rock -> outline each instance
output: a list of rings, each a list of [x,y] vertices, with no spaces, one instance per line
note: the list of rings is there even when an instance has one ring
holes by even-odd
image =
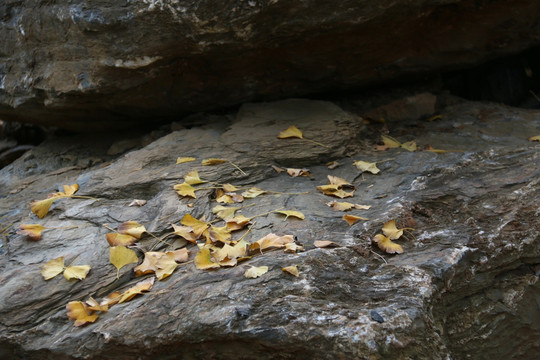
[[[64,2],[21,1],[9,0],[0,4],[0,119],[56,126],[79,130],[132,127],[136,124],[177,120],[182,114],[232,106],[249,101],[269,100],[381,83],[389,80],[482,63],[491,58],[518,52],[540,44],[540,2],[517,0],[472,2],[463,0],[430,1],[426,0],[362,2],[348,0],[337,3],[318,0],[295,2],[280,0],[232,2],[153,0],[107,3],[91,0]]]
[[[384,128],[377,124],[367,126],[355,116],[328,102],[293,99],[279,102],[244,105],[234,117],[213,117],[213,126],[199,126],[170,133],[144,147],[113,158],[105,152],[116,139],[89,135],[48,140],[0,171],[0,228],[2,239],[0,265],[0,357],[34,359],[201,358],[224,359],[271,359],[496,358],[536,359],[538,352],[540,291],[537,272],[540,261],[538,199],[540,195],[538,143],[526,140],[538,131],[540,112],[441,97],[442,118],[431,122],[414,119],[390,124],[390,134],[400,141],[415,139],[421,149],[428,145],[451,152],[441,153],[395,149],[381,152],[372,149]],[[260,215],[245,238],[250,243],[270,233],[294,235],[306,250],[295,254],[276,250],[257,255],[236,267],[202,271],[190,263],[180,265],[168,279],[156,282],[150,293],[114,306],[94,323],[77,329],[66,315],[66,303],[92,297],[99,299],[116,290],[124,290],[142,279],[134,277],[132,263],[121,270],[119,279],[109,260],[109,248],[102,223],[114,228],[126,220],[137,220],[156,236],[162,237],[186,214],[213,220],[213,189],[197,191],[197,199],[181,199],[173,189],[187,172],[196,169],[204,180],[289,193],[271,193],[244,201],[240,213],[246,216]],[[369,209],[348,212],[370,219],[350,226],[325,203],[333,199],[317,191],[315,186],[327,183],[328,173],[355,182],[357,193],[346,201],[373,206]],[[86,280],[69,282],[60,276],[46,282],[39,272],[44,263],[59,256],[93,266]],[[399,227],[414,227],[407,239],[396,240],[405,248],[402,255],[386,255],[370,243],[385,222],[395,218]],[[55,202],[46,218],[38,219],[30,212],[29,203],[74,182],[81,185],[78,194],[99,197],[99,202],[89,199],[62,199]],[[15,231],[20,223],[37,223],[50,228],[37,243],[29,241]],[[289,166],[308,167],[314,179],[277,174],[270,165]],[[291,125],[299,126],[305,138],[323,143],[327,148],[304,139],[277,139],[277,134]],[[352,164],[353,160],[376,161],[381,171],[379,175],[361,174]],[[282,207],[303,212],[306,220],[281,217],[268,211]],[[253,280],[242,276],[248,266],[268,266],[269,272]],[[157,241],[145,234],[135,248],[140,259]],[[202,158],[226,158],[244,171],[246,176],[229,163],[211,166],[199,165]],[[315,240],[331,240],[341,247],[315,248]],[[280,269],[298,264],[299,278],[288,275]],[[178,156],[195,156],[198,161],[174,165]],[[148,200],[144,207],[127,207],[134,198]],[[335,159],[343,165],[331,171],[324,164]],[[198,249],[190,243],[191,260]],[[97,157],[105,164],[93,164]],[[154,250],[169,248],[158,244]]]

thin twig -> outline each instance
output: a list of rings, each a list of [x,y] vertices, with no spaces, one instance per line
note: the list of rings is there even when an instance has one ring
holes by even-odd
[[[377,256],[383,260],[385,264],[388,264],[385,258],[379,254],[378,254],[372,250],[370,248],[370,252]]]

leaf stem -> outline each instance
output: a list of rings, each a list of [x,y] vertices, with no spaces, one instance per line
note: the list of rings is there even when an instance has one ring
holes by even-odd
[[[242,173],[242,175],[247,176],[247,174],[238,166],[230,161],[227,162],[234,167]]]
[[[319,142],[312,140],[308,138],[303,137],[302,139],[313,143],[315,144],[323,147],[329,149],[330,147]]]
[[[106,224],[103,224],[102,226],[109,230],[114,232],[117,233],[118,233],[117,231],[111,228]]]
[[[240,238],[240,239],[237,240],[237,243],[243,240],[251,230],[255,224],[256,222],[255,220],[248,229]]]
[[[389,264],[388,263],[384,257],[370,249],[370,252],[377,256],[384,261],[385,264]]]
[[[91,199],[99,202],[100,200],[96,198],[88,196],[76,195],[70,195],[66,197],[74,198],[87,199]]]

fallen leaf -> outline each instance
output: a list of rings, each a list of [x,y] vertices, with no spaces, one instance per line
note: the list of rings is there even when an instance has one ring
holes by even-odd
[[[540,141],[540,135],[536,135],[536,136],[529,137],[528,140],[531,141]]]
[[[286,243],[285,246],[285,252],[290,252],[295,253],[299,251],[303,251],[304,249],[304,247],[295,243]]]
[[[411,152],[413,152],[417,150],[417,146],[415,141],[409,141],[407,142],[402,144],[401,147]]]
[[[362,172],[369,172],[373,174],[376,174],[380,172],[380,169],[377,168],[376,163],[376,162],[371,163],[363,161],[356,161],[352,164],[357,167],[356,168]]]
[[[288,175],[292,176],[290,177],[307,176],[307,177],[311,176],[309,169],[307,169],[287,168],[286,170]]]
[[[215,158],[210,158],[208,159],[202,160],[201,164],[204,166],[214,165],[226,163],[228,162],[228,160]]]
[[[231,193],[236,191],[239,190],[237,187],[231,184],[224,184],[222,187],[223,191],[227,193]]]
[[[62,256],[57,258],[56,258],[47,262],[42,268],[41,273],[44,279],[47,280],[51,279],[60,274],[64,269],[64,257]]]
[[[226,207],[221,205],[217,205],[212,209],[212,213],[216,215],[219,219],[226,220],[234,218],[235,212],[241,207]]]
[[[173,233],[178,236],[179,236],[188,241],[194,244],[196,244],[196,240],[198,236],[193,232],[193,228],[190,226],[180,226],[173,224],[171,224],[173,228],[174,232]]]
[[[118,226],[118,231],[119,233],[132,236],[138,239],[140,239],[143,233],[146,232],[146,228],[142,225],[135,221],[128,221],[123,223]]]
[[[285,171],[285,169],[278,167],[274,165],[272,165],[272,167],[277,173],[281,173],[281,172]]]
[[[391,240],[395,240],[399,238],[403,235],[403,230],[405,229],[397,229],[396,224],[396,220],[390,220],[392,221],[385,222],[383,226],[382,230],[385,236],[389,237]]]
[[[216,202],[221,203],[234,203],[234,202],[231,195],[225,194],[221,194],[216,197]]]
[[[109,308],[107,303],[102,305],[97,302],[93,297],[89,297],[89,299],[85,302],[87,306],[87,309],[90,310],[96,311],[107,312]]]
[[[234,231],[239,230],[243,228],[250,222],[251,218],[248,218],[243,215],[237,215],[237,216],[231,219],[226,220],[226,225],[229,229],[230,231]]]
[[[263,266],[257,267],[251,266],[244,274],[245,277],[248,278],[257,278],[266,273],[267,273],[269,268],[267,266]]]
[[[369,220],[369,219],[362,217],[359,216],[346,214],[342,217],[351,227],[356,221],[361,220]]]
[[[176,162],[177,166],[179,164],[190,162],[192,162],[196,160],[196,158],[192,157],[178,157]]]
[[[288,210],[280,210],[274,212],[281,214],[286,215],[285,221],[286,220],[290,217],[290,216],[298,218],[302,220],[305,219],[305,215],[302,213],[298,211]]]
[[[428,151],[440,154],[440,153],[444,153],[449,152],[446,150],[436,149],[431,146],[432,145],[427,145],[424,149],[424,151]]]
[[[18,233],[17,234],[25,235],[26,236],[31,240],[35,241],[39,241],[41,238],[42,233],[46,228],[38,224],[20,224],[19,227],[21,230],[16,232]]]
[[[400,245],[393,242],[387,237],[381,234],[377,234],[373,239],[373,242],[377,243],[377,244],[379,248],[387,253],[392,254],[396,253],[400,254],[403,253],[403,249]]]
[[[200,249],[195,258],[195,264],[198,269],[204,270],[209,269],[218,268],[221,266],[220,265],[212,261],[212,257],[208,248],[203,248],[201,249]]]
[[[106,306],[110,307],[118,303],[121,298],[122,295],[123,294],[117,291],[116,291],[112,293],[111,293],[100,302],[101,307],[102,306]]]
[[[439,120],[443,119],[443,116],[439,114],[438,115],[434,115],[426,119],[426,121],[430,122],[432,121]]]
[[[298,138],[302,139],[303,137],[303,135],[301,131],[295,126],[290,126],[290,127],[283,131],[279,133],[277,137],[280,139],[291,138]]]
[[[71,185],[63,185],[63,192],[65,196],[70,196],[77,192],[79,188],[79,185],[77,184],[73,184]]]
[[[236,203],[240,203],[244,201],[244,197],[242,195],[234,193],[233,192],[230,196],[233,202]]]
[[[290,266],[282,268],[282,271],[286,272],[296,277],[300,276],[299,275],[299,271],[297,265],[294,265]]]
[[[107,233],[106,236],[108,242],[110,246],[116,246],[120,245],[127,246],[134,244],[137,240],[138,239],[130,235],[117,233]]]
[[[328,248],[340,247],[340,245],[336,243],[331,241],[322,240],[318,240],[314,242],[314,246],[319,248],[323,248],[330,247]]]
[[[156,276],[158,280],[162,280],[166,278],[172,274],[178,265],[176,261],[174,252],[170,251],[164,254],[156,263],[157,270],[155,272]]]
[[[141,207],[145,205],[146,205],[147,201],[146,200],[135,199],[128,205],[129,207],[136,206]]]
[[[137,283],[135,286],[130,288],[123,293],[118,303],[121,303],[129,301],[135,296],[151,289],[154,283],[155,279],[154,277],[149,278]]]
[[[215,260],[219,263],[226,259],[233,259],[235,260],[239,258],[245,257],[247,254],[247,247],[249,244],[243,240],[233,246],[226,244],[220,249],[213,254],[212,255]]]
[[[70,320],[75,321],[74,326],[78,327],[86,324],[95,322],[98,318],[97,314],[93,314],[92,315],[93,311],[89,310],[87,306],[83,302],[79,301],[73,301],[66,304],[67,315]]]
[[[330,184],[342,187],[349,187],[354,188],[354,185],[353,185],[346,180],[342,178],[336,177],[338,176],[327,175],[328,179]]]
[[[316,188],[324,194],[327,195],[341,198],[352,197],[354,196],[354,191],[353,189],[350,193],[342,189],[340,185],[331,184],[318,186]]]
[[[197,238],[201,237],[202,233],[209,227],[209,224],[203,221],[199,220],[195,218],[191,215],[187,214],[182,218],[181,223],[182,225],[189,226],[193,229],[193,231]]]
[[[252,252],[258,250],[262,253],[263,250],[274,248],[281,248],[285,247],[285,244],[294,242],[294,235],[289,235],[279,236],[273,233],[271,233],[253,243],[249,247],[249,251]]]
[[[51,194],[47,199],[36,201],[32,201],[31,204],[31,211],[39,217],[37,218],[44,218],[55,200],[66,197],[67,196],[63,195]]]
[[[242,195],[244,198],[254,198],[262,194],[266,193],[266,191],[260,189],[255,187],[251,187],[253,188],[250,188],[246,191],[243,192]]]
[[[180,196],[196,198],[195,190],[196,190],[194,187],[189,184],[185,182],[183,183],[174,185],[173,187],[174,189]]]
[[[185,183],[191,185],[195,185],[199,184],[206,183],[206,181],[202,181],[199,176],[199,174],[197,170],[193,170],[185,175],[184,178]]]
[[[88,265],[81,265],[77,266],[71,266],[67,267],[64,271],[64,276],[67,280],[76,279],[80,280],[84,279],[90,270],[92,268]]]
[[[152,251],[144,253],[144,259],[142,263],[138,265],[133,269],[136,275],[136,276],[140,276],[157,272],[157,261],[165,254],[162,252],[154,252]]]
[[[133,263],[137,263],[138,259],[136,253],[132,250],[125,247],[126,246],[118,245],[120,246],[110,247],[110,261],[117,269],[117,278],[119,277],[119,273],[120,269],[126,265]]]
[[[338,161],[334,161],[326,163],[326,165],[328,168],[328,169],[332,170],[336,168],[341,165]]]
[[[331,202],[326,203],[326,205],[332,207],[334,211],[347,211],[353,208],[362,210],[366,210],[370,208],[372,206],[367,205],[353,204],[354,203],[333,201]]]
[[[231,233],[230,235],[231,230],[226,226],[221,227],[217,227],[211,226],[208,230],[208,236],[212,242],[220,242],[225,244],[229,242],[230,242],[231,237]]]
[[[183,248],[181,249],[180,249],[172,251],[175,261],[179,263],[183,262],[187,262],[189,258],[189,250],[185,249],[187,248]]]
[[[388,148],[397,148],[401,147],[401,143],[395,139],[389,136],[383,135],[381,137],[383,142],[387,149]]]

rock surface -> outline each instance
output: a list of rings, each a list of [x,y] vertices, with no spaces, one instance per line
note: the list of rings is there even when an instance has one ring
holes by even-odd
[[[540,132],[540,112],[440,97],[442,119],[429,122],[420,119],[367,125],[357,116],[329,102],[296,100],[244,105],[234,117],[212,117],[213,125],[175,131],[143,147],[115,157],[107,152],[116,139],[103,136],[53,139],[32,150],[0,171],[0,228],[2,239],[0,266],[0,357],[32,359],[132,359],[136,358],[279,359],[404,359],[408,358],[453,359],[535,359],[540,350],[540,286],[540,223],[538,209],[540,170],[539,143],[526,140]],[[172,188],[188,171],[198,169],[202,179],[295,194],[268,194],[244,201],[241,213],[249,217],[283,207],[305,213],[305,221],[271,214],[258,217],[246,238],[250,243],[269,233],[294,234],[307,251],[292,254],[277,250],[261,254],[235,267],[203,272],[190,263],[181,266],[166,280],[157,282],[150,293],[114,306],[94,323],[77,329],[66,315],[65,305],[70,301],[99,298],[140,281],[132,273],[133,264],[121,269],[119,280],[110,261],[103,223],[114,228],[126,220],[137,220],[158,237],[167,233],[186,213],[213,220],[211,190],[197,191],[197,199],[181,199]],[[354,197],[343,200],[373,206],[369,209],[349,212],[369,219],[350,226],[325,203],[335,199],[316,192],[316,185],[327,184],[327,174],[343,177],[358,186]],[[398,219],[398,226],[414,228],[400,255],[386,255],[369,242],[387,220]],[[45,282],[39,273],[43,263],[59,256],[93,266],[87,279],[69,282],[61,276]],[[29,203],[57,190],[62,184],[80,183],[80,194],[98,197],[100,201],[76,199],[58,200],[43,220],[30,213]],[[419,145],[453,151],[441,154],[425,151],[409,152],[399,148],[376,152],[372,147],[386,130],[401,142],[415,139]],[[20,223],[38,223],[48,227],[78,226],[46,231],[38,243],[14,232]],[[294,123],[307,138],[324,143],[328,148],[300,139],[276,139],[278,133]],[[274,172],[270,165],[311,168],[312,176],[294,178]],[[361,173],[351,165],[353,160],[377,161],[381,174]],[[231,165],[201,166],[199,160],[215,157],[226,158],[241,168],[245,175]],[[242,276],[249,266],[269,266],[269,272],[254,280]],[[146,235],[136,244],[139,257],[154,245],[155,239]],[[332,240],[341,247],[320,249],[313,246],[315,240]],[[298,264],[300,277],[288,276],[281,267]],[[179,156],[194,156],[199,161],[172,166]],[[144,207],[127,207],[133,199],[148,200]],[[337,159],[342,165],[331,171],[323,164]],[[188,245],[192,260],[198,248]]]
[[[483,1],[449,0],[442,1],[414,0],[345,1],[333,2],[314,0],[295,2],[284,0],[264,0],[219,2],[211,1],[145,0],[118,2],[91,0],[61,1],[5,0],[0,6],[0,119],[79,129],[132,126],[136,123],[176,120],[180,114],[237,105],[247,101],[275,99],[379,83],[400,77],[481,63],[495,57],[520,51],[540,44],[540,2],[526,0]]]

